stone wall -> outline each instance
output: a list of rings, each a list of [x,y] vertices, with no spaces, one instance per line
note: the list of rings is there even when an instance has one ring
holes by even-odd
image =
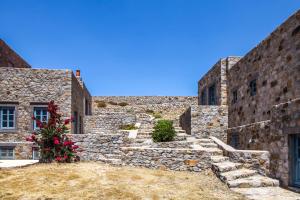
[[[131,113],[116,112],[112,112],[110,113],[106,113],[88,116],[85,116],[84,121],[84,125],[85,133],[95,133],[101,131],[101,133],[113,133],[117,131],[120,127],[121,125],[134,124],[136,123],[136,115]]]
[[[197,105],[197,97],[171,96],[104,96],[102,97],[93,97],[93,114],[97,115],[97,114],[113,112],[139,113],[146,113],[152,111],[156,113],[160,113],[164,118],[169,119],[176,119],[191,105]],[[102,101],[106,103],[106,108],[98,108],[97,102]],[[122,103],[126,103],[129,105],[124,106],[116,105]]]
[[[6,67],[23,68],[31,68],[31,66],[25,61],[15,52],[2,40],[0,38],[0,67]]]
[[[75,143],[75,144],[79,146],[79,151],[78,155],[80,156],[81,160],[98,160],[103,161],[111,154],[121,155],[122,154],[121,149],[121,147],[125,146],[128,141],[128,133],[126,132],[119,132],[115,134],[70,134],[69,136]]]
[[[196,104],[197,100],[197,97],[189,96],[94,96],[93,99],[94,103],[97,100],[108,102],[110,101],[118,103],[125,102],[129,104],[130,105],[140,105],[159,104],[163,104],[167,103],[171,104],[175,103],[191,104],[189,105]]]
[[[211,167],[211,159],[212,153],[205,151],[188,149],[182,148],[175,149],[167,148],[156,148],[134,147],[123,147],[122,150],[124,154],[122,157],[122,161],[126,164],[132,166],[140,166],[155,169],[168,169],[182,171],[193,171],[197,172]]]
[[[228,58],[220,59],[198,82],[198,104],[201,105],[209,105],[209,88],[213,85],[215,85],[216,89],[215,88],[216,102],[214,105],[227,105],[227,70],[229,70],[234,64],[240,60],[240,57],[226,57]],[[201,102],[203,97],[205,100],[205,102]]]
[[[89,92],[82,81],[81,82],[80,78],[75,77],[72,73],[72,99],[71,112],[73,117],[75,116],[75,112],[77,113],[77,117],[76,122],[72,124],[72,128],[73,130],[77,129],[77,133],[81,134],[84,133],[84,124],[83,119],[86,114],[88,115],[91,114],[89,109],[86,112],[86,105],[87,103],[89,108],[92,102],[92,98]]]
[[[232,128],[228,129],[228,143],[230,144],[235,134],[238,141],[238,149],[266,150],[269,151],[271,155],[270,160],[270,175],[281,180],[281,183],[285,186],[289,185],[290,177],[290,167],[291,160],[289,160],[292,150],[289,149],[291,144],[289,142],[291,135],[300,133],[300,115],[299,111],[300,105],[300,98],[288,102],[276,105],[271,108],[270,115],[270,120],[255,123]]]
[[[256,47],[248,53],[236,64],[229,70],[228,77],[229,99],[229,127],[239,126],[261,121],[269,120],[272,106],[295,98],[300,97],[300,11],[298,11],[272,33]],[[250,96],[250,82],[256,79],[256,95]],[[233,94],[236,90],[237,94],[237,102],[235,103],[233,99]]]
[[[226,142],[227,138],[226,130],[228,126],[227,106],[192,106],[181,116],[180,121],[181,126],[187,133],[199,138],[204,137],[214,136]]]

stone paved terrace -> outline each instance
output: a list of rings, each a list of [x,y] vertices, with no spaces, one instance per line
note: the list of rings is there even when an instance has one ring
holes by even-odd
[[[0,169],[3,168],[7,168],[22,167],[38,163],[40,161],[36,160],[0,160]]]

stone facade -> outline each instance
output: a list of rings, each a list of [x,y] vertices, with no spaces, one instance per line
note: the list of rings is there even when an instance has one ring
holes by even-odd
[[[25,61],[15,52],[2,40],[0,38],[0,67],[6,67],[23,68],[31,68],[31,66]]]
[[[206,138],[210,136],[214,136],[219,138],[224,141],[228,140],[227,139],[227,135],[226,130],[228,126],[227,118],[228,120],[227,106],[205,106],[199,105],[201,106],[191,106],[185,113],[181,115],[180,120],[180,124],[183,129],[189,134],[198,138]]]
[[[299,29],[300,23],[300,10],[280,26],[256,47],[245,56],[232,68],[228,74],[229,102],[229,126],[232,127],[244,125],[256,122],[264,121],[270,119],[270,112],[273,105],[283,103],[300,96],[300,33]],[[250,82],[256,79],[256,95],[250,95]],[[237,90],[237,100],[234,104],[233,93]]]
[[[228,142],[232,141],[232,137],[237,137],[234,135],[238,135],[238,149],[264,150],[268,150],[271,154],[270,167],[270,176],[280,179],[283,185],[289,185],[292,177],[290,170],[291,170],[291,163],[294,163],[291,159],[293,149],[291,149],[292,137],[300,133],[300,116],[299,112],[300,104],[300,98],[291,101],[273,106],[270,112],[271,119],[269,120],[232,128],[228,129]]]
[[[82,108],[78,102],[75,108],[74,101],[80,101],[80,97],[73,94],[76,93],[82,93],[84,89],[81,87],[76,87],[74,80],[76,80],[71,70],[53,70],[41,69],[19,68],[11,68],[13,67],[6,68],[2,67],[0,70],[0,105],[14,107],[15,109],[15,127],[12,129],[1,129],[0,134],[0,142],[3,147],[4,145],[11,146],[15,146],[15,159],[27,159],[31,158],[32,154],[24,153],[23,148],[19,147],[21,144],[28,145],[25,141],[25,137],[33,132],[33,121],[32,119],[34,107],[46,107],[49,101],[54,100],[61,110],[60,111],[65,118],[71,117],[73,112],[83,113]],[[74,132],[74,126],[71,130],[71,133]]]
[[[212,67],[210,71],[205,74],[202,79],[198,81],[198,104],[201,105],[227,105],[227,73],[230,68],[237,62],[240,60],[240,57],[226,57],[228,58],[221,59]]]
[[[233,145],[240,149],[266,150],[270,152],[270,175],[279,179],[283,186],[294,185],[293,180],[294,155],[295,149],[292,149],[293,137],[300,134],[299,121],[300,73],[300,11],[298,11],[272,33],[231,68],[228,73],[228,98],[229,116],[228,143]]]

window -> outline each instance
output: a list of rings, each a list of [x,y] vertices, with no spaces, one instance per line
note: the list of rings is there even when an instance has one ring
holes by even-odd
[[[236,90],[234,90],[232,94],[233,96],[233,100],[232,101],[233,103],[237,103],[238,97],[238,91]]]
[[[82,134],[83,133],[83,129],[82,124],[83,124],[82,119],[81,115],[80,117],[79,115],[79,134]]]
[[[85,99],[85,115],[89,115],[89,103],[87,99]]]
[[[14,147],[8,146],[10,147],[0,147],[0,159],[3,160],[7,160],[14,159]]]
[[[257,92],[257,88],[256,79],[255,79],[251,81],[249,85],[250,89],[250,96],[255,96]]]
[[[231,138],[230,145],[235,148],[238,149],[239,147],[239,137],[238,133],[233,133],[231,136]]]
[[[0,120],[1,124],[0,125],[0,129],[15,129],[15,107],[11,106],[3,106],[1,107],[0,108]]]
[[[35,160],[39,160],[40,156],[40,152],[38,147],[33,147],[32,152],[32,159]]]
[[[209,105],[216,105],[217,101],[216,103],[216,87],[214,83],[213,85],[209,87],[209,92],[208,90],[209,94]]]
[[[34,116],[35,118],[43,123],[47,123],[48,121],[48,116],[47,107],[34,107]],[[36,120],[33,121],[33,126],[34,130],[38,128],[37,125]]]
[[[76,110],[74,113],[74,119],[73,123],[74,129],[74,134],[78,134],[78,113]]]
[[[206,105],[207,104],[206,101],[207,97],[206,93],[206,89],[205,87],[201,93],[201,105]]]

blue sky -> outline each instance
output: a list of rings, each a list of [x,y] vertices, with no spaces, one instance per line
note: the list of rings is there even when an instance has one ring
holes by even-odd
[[[85,83],[93,95],[197,95],[197,82],[219,58],[231,55],[243,55],[254,47],[300,7],[300,0],[96,0],[48,0],[0,0],[0,37],[35,68],[70,69],[81,69]]]

